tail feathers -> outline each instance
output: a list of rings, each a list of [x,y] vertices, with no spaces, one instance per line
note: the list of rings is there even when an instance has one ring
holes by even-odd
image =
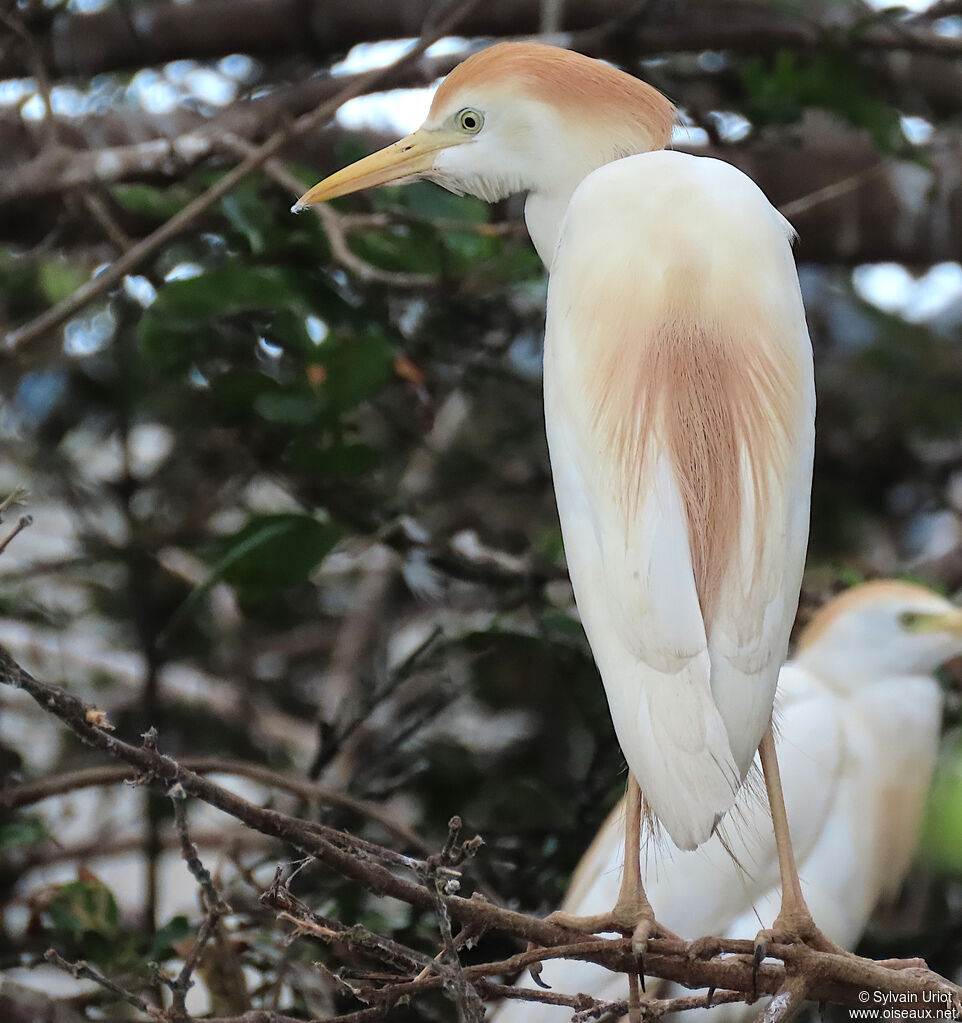
[[[707,840],[724,814],[732,807],[742,779],[731,752],[728,735],[695,658],[683,672],[671,678],[646,679],[642,681],[640,698],[633,714],[620,719],[627,727],[619,729],[619,738],[630,768],[638,780],[646,801],[678,848],[690,851]]]

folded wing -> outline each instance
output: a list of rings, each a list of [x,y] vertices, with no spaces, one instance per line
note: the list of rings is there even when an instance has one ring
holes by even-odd
[[[811,354],[786,224],[749,179],[726,163],[674,153],[652,153],[616,161],[587,176],[572,198],[550,274],[544,382],[548,438],[569,568],[582,620],[604,681],[619,742],[649,804],[680,848],[692,848],[706,839],[729,808],[770,718],[775,685],[795,611],[807,537],[814,408]]]

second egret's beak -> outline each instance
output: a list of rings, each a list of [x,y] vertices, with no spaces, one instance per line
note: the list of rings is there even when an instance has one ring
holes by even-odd
[[[940,629],[953,635],[962,636],[962,609],[956,609],[946,613],[940,617]]]
[[[368,188],[418,178],[432,169],[437,151],[466,140],[464,136],[443,130],[427,130],[422,128],[397,142],[336,172],[315,185],[297,200],[291,209],[296,213],[318,203]]]
[[[916,613],[903,616],[903,627],[910,632],[939,632],[962,637],[962,608],[954,608],[953,610],[942,613]]]

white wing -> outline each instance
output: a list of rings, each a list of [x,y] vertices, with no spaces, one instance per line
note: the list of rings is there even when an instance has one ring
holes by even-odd
[[[780,672],[777,746],[787,810],[805,898],[824,933],[845,948],[854,948],[879,900],[902,880],[914,849],[939,740],[941,697],[937,683],[931,678],[892,678],[868,685],[852,695],[839,695],[808,671],[789,662]],[[781,906],[777,856],[764,796],[741,789],[731,815],[738,828],[729,839],[737,864],[717,834],[694,852],[676,852],[665,839],[648,850],[645,885],[660,920],[686,938],[714,934],[750,940],[762,926],[770,926]],[[618,804],[579,864],[562,908],[579,915],[606,911],[617,899],[623,852],[623,804]],[[557,990],[614,1000],[626,997],[626,979],[592,963],[547,961],[541,978]],[[571,1011],[534,1003],[505,1002],[495,1014],[496,1023],[564,1023]],[[713,1008],[712,1019],[746,1022],[759,1014],[758,1006],[731,1005]],[[527,976],[519,984],[531,987]]]
[[[680,849],[704,841],[730,806],[769,720],[777,675],[795,611],[807,537],[814,412],[811,355],[786,224],[749,179],[727,164],[675,153],[654,153],[626,158],[596,170],[583,181],[571,200],[550,274],[545,359],[546,423],[568,565],[580,613],[601,673],[620,744],[648,802]]]

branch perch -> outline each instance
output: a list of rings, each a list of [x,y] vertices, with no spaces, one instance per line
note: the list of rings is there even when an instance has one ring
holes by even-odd
[[[371,855],[373,843],[361,843],[352,836],[250,803],[188,769],[149,742],[136,747],[105,731],[103,713],[62,688],[33,678],[0,647],[0,682],[23,690],[45,710],[65,723],[82,741],[130,765],[147,780],[169,787],[179,784],[185,793],[224,811],[260,833],[282,839],[374,895],[390,895],[420,910],[437,911],[440,905],[453,920],[480,933],[495,930],[544,947],[503,962],[462,968],[472,984],[550,956],[584,959],[624,973],[636,966],[628,938],[600,938],[589,941],[555,924],[496,906],[483,898],[431,891],[427,885],[400,876]],[[809,1000],[857,1006],[864,1003],[859,996],[864,991],[916,996],[921,1001],[926,994],[949,1002],[957,1013],[962,1009],[962,989],[912,960],[885,964],[812,950],[804,946],[775,945],[771,952],[778,965],[764,964],[753,977],[751,941],[719,939],[711,944],[716,955],[708,959],[692,957],[690,943],[679,940],[652,940],[646,963],[646,974],[689,987],[739,992],[744,1000],[782,991],[787,979],[804,978]],[[389,1005],[442,982],[434,972],[420,980],[397,982],[367,993]],[[383,860],[397,859],[398,854],[382,849]],[[419,862],[403,858],[423,878]],[[369,1013],[356,1019],[380,1018]]]

